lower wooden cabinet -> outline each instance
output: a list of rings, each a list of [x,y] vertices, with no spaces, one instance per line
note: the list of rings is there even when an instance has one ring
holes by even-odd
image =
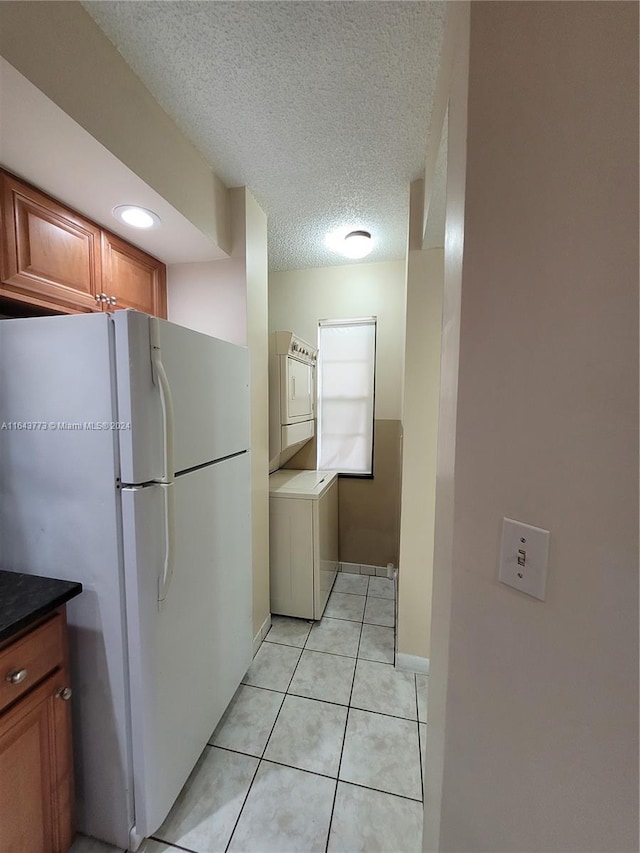
[[[0,715],[0,852],[11,853],[67,853],[73,839],[73,780],[71,734],[71,693],[65,654],[52,673],[8,705]],[[18,677],[28,668],[19,669],[26,653],[30,651],[29,641],[42,645],[42,630],[37,628],[15,643],[22,643],[14,655],[3,655],[5,661],[14,659],[9,670],[0,673],[5,682]],[[59,612],[52,617],[64,621],[64,614]]]

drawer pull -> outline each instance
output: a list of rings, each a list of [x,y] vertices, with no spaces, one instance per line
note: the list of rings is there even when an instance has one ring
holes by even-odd
[[[19,670],[12,670],[8,673],[6,677],[6,681],[12,684],[20,684],[25,681],[28,675],[28,669],[21,669]]]
[[[67,701],[71,698],[72,694],[72,689],[69,687],[65,687],[57,690],[56,695],[55,693],[56,698],[62,699],[63,701]]]

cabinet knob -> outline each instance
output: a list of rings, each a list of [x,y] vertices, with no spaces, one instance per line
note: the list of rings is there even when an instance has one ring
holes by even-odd
[[[102,294],[95,294],[94,298],[97,303],[100,303],[102,300]]]
[[[6,681],[12,684],[19,684],[23,682],[27,678],[28,674],[28,669],[20,669],[18,670],[11,670],[6,676]]]
[[[57,690],[55,696],[63,701],[67,701],[71,698],[72,694],[72,689],[69,687],[65,687]]]
[[[117,303],[117,298],[112,296],[109,299],[110,304],[115,306]]]

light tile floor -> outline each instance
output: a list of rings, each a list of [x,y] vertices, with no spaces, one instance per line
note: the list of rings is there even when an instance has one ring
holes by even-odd
[[[314,623],[274,615],[272,627],[231,703],[163,826],[141,847],[141,853],[232,853],[360,853],[418,853],[421,849],[422,813],[422,779],[426,733],[428,677],[394,670],[395,599],[393,582],[383,578],[339,573],[322,620]],[[107,853],[115,848],[93,846],[90,839],[78,839],[71,853]]]

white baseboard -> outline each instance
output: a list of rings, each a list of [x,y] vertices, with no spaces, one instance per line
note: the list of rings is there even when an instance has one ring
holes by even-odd
[[[396,669],[409,672],[424,674],[428,675],[430,671],[430,662],[429,658],[401,653],[396,653],[395,662]]]
[[[339,561],[337,571],[372,576],[384,577],[389,579],[393,579],[397,570],[393,565],[388,563],[386,567],[342,562]]]
[[[271,626],[271,614],[268,614],[258,632],[254,638],[253,643],[253,655],[255,656],[264,638],[268,632]]]

